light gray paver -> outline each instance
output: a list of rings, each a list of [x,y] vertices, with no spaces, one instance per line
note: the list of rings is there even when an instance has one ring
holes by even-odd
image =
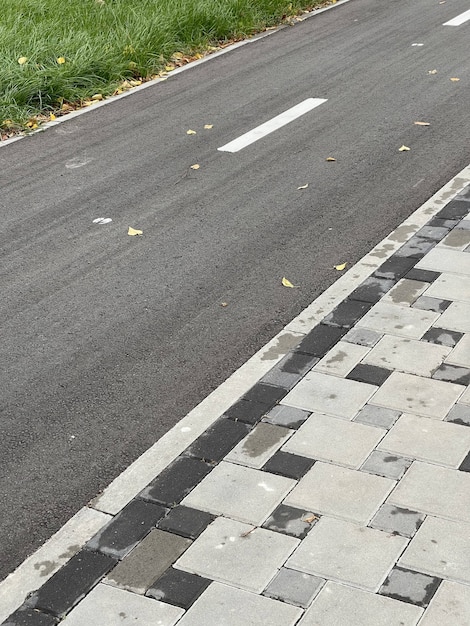
[[[440,272],[445,272],[462,275],[470,276],[470,258],[467,253],[461,251],[457,251],[440,247],[435,247],[426,254],[415,266],[418,269],[425,269]]]
[[[324,579],[299,571],[283,567],[265,590],[263,595],[305,608],[310,605],[311,601],[319,591],[325,582]]]
[[[409,414],[403,414],[379,444],[378,449],[421,460],[428,461],[457,468],[470,450],[470,428],[456,424],[431,419]]]
[[[344,341],[340,341],[316,364],[312,370],[342,377],[346,376],[362,359],[368,352],[370,348],[353,343],[349,343]]]
[[[153,582],[191,545],[191,541],[174,534],[155,529],[151,532],[108,574],[105,580],[108,584],[137,593],[144,594]]]
[[[412,459],[405,458],[401,456],[378,450],[374,450],[369,457],[361,467],[361,470],[370,473],[396,480],[400,480],[412,462]]]
[[[378,428],[322,414],[313,413],[289,441],[283,446],[283,451],[320,460],[328,461],[354,468],[358,468],[374,448],[387,431]]]
[[[179,622],[177,626],[293,626],[302,613],[301,609],[266,597],[257,595],[219,583],[213,583],[208,588],[196,601]]]
[[[184,613],[183,609],[139,595],[103,584],[98,584],[61,623],[67,626],[90,626],[99,623],[99,626],[123,626],[123,624],[131,624],[137,626],[148,626],[152,624],[163,626],[173,626]]]
[[[264,422],[292,429],[298,428],[309,416],[310,412],[287,406],[277,405],[270,410],[262,420]]]
[[[264,589],[300,541],[287,535],[260,528],[256,528],[227,518],[219,517],[211,524],[176,562],[174,567],[218,581],[234,585],[242,589],[259,593]]]
[[[470,473],[426,463],[415,461],[388,499],[387,503],[433,515],[437,515],[450,520],[462,520],[470,522]]]
[[[342,379],[332,376],[316,372],[311,372],[302,380],[286,395],[280,404],[287,405],[346,418],[351,420],[377,389],[377,387],[351,380]]]
[[[370,309],[366,315],[357,322],[357,326],[379,331],[389,334],[394,335],[418,339],[424,334],[439,317],[437,313],[410,308],[384,302],[380,302]]]
[[[295,431],[278,426],[261,422],[225,457],[226,461],[248,466],[257,469],[261,468],[267,461],[282,445],[291,435]]]
[[[348,583],[369,591],[377,591],[406,545],[408,540],[406,538],[341,520],[323,517],[317,523],[288,560],[286,566],[338,582]]]
[[[429,287],[426,291],[426,296],[441,298],[446,300],[470,302],[470,277],[460,276],[454,274],[442,273]]]
[[[399,565],[411,569],[458,582],[470,583],[470,524],[460,521],[451,521],[439,518],[428,516],[406,549],[399,561]]]
[[[447,364],[448,363],[464,367],[470,368],[470,334],[466,334],[460,340],[452,351],[445,360]]]
[[[446,356],[450,353],[451,349],[448,347],[421,341],[392,336],[386,334],[364,359],[364,363],[378,366],[418,375],[426,376],[430,376],[441,364]]]
[[[462,393],[464,387],[451,383],[429,379],[399,372],[393,372],[368,403],[438,419],[443,419]]]
[[[424,520],[425,516],[421,513],[387,504],[384,504],[379,510],[370,523],[370,527],[389,532],[394,532],[407,537],[412,537],[416,532]]]
[[[453,302],[446,311],[444,311],[439,319],[439,324],[435,324],[441,328],[454,330],[466,333],[470,333],[470,303],[466,302]],[[464,253],[470,260],[470,255]]]
[[[381,338],[382,334],[374,331],[363,328],[354,327],[343,337],[343,341],[349,342],[365,346],[371,347],[375,345],[378,341]]]
[[[328,582],[319,594],[297,626],[415,626],[423,613],[424,609],[389,598],[332,582]]]
[[[395,482],[389,479],[321,462],[317,462],[301,480],[285,500],[284,504],[359,523],[367,523],[383,502],[391,490],[395,486]]]
[[[225,515],[244,522],[260,525],[291,489],[295,485],[295,481],[284,477],[223,461],[217,466],[182,501],[183,505],[199,509],[213,513]]]
[[[470,587],[462,584],[444,580],[441,584],[424,615],[422,620],[419,626],[468,626],[470,623]]]
[[[465,392],[464,392],[459,400],[459,402],[463,404],[470,405],[470,388],[469,386]]]
[[[362,409],[354,419],[355,422],[358,422],[371,425],[382,428],[389,429],[401,414],[399,411],[371,405],[368,404]]]
[[[451,410],[444,420],[454,422],[463,425],[470,426],[470,407],[463,404],[457,403]]]
[[[406,279],[401,279],[389,292],[382,297],[381,302],[390,302],[395,304],[399,304],[403,306],[411,306],[416,300],[426,289],[429,285],[428,283],[424,282]]]

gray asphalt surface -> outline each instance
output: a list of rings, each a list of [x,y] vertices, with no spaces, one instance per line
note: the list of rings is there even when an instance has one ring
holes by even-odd
[[[441,5],[437,0],[355,0],[182,73],[168,81],[0,149],[1,272],[0,577],[4,577],[27,556],[338,277],[334,264],[354,263],[470,161],[470,67],[468,48],[470,23],[448,28],[441,24],[469,8],[468,0],[454,0]],[[219,152],[217,148],[309,97],[328,98],[328,102],[235,155]],[[292,291],[279,285],[283,275],[301,287]],[[141,238],[127,236],[128,226],[144,230]],[[96,217],[111,217],[110,225],[92,224]],[[429,127],[414,126],[414,120],[431,122]],[[403,143],[412,149],[408,152],[397,151]]]

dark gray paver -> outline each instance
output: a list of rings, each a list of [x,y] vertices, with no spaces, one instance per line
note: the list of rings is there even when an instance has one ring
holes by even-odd
[[[446,417],[444,421],[448,421],[462,425],[470,426],[470,406],[465,405],[461,404],[456,404],[450,411]]]
[[[372,276],[368,278],[348,296],[351,300],[355,300],[372,303],[378,302],[382,297],[386,293],[396,284],[396,281],[392,279],[382,278]]]
[[[272,404],[252,401],[242,399],[237,402],[225,412],[225,416],[233,420],[242,422],[253,425],[260,421],[263,416],[267,414],[272,407]]]
[[[440,313],[444,311],[449,307],[451,303],[450,301],[432,297],[428,296],[421,296],[414,302],[413,307],[419,309],[432,311]]]
[[[353,300],[344,300],[329,314],[322,320],[323,324],[340,327],[344,327],[349,329],[371,308],[372,304],[368,302],[365,302],[351,299]]]
[[[432,375],[433,379],[451,382],[462,385],[466,386],[470,384],[470,369],[467,368],[449,364],[442,364]]]
[[[260,380],[264,383],[269,383],[283,388],[289,390],[317,363],[319,359],[307,354],[293,352],[288,354]]]
[[[166,572],[154,582],[147,591],[146,595],[163,602],[178,606],[187,610],[198,597],[202,594],[212,581],[201,576],[170,567]]]
[[[193,539],[197,538],[214,519],[214,516],[204,511],[180,505],[171,510],[166,517],[161,520],[158,524],[158,528],[180,535],[187,538]]]
[[[242,398],[251,401],[274,405],[286,395],[286,390],[280,387],[260,382],[257,382]]]
[[[436,245],[436,241],[428,238],[417,235],[415,235],[403,246],[396,253],[397,256],[408,257],[412,257],[416,259],[420,259],[431,249]]]
[[[13,613],[6,621],[2,622],[2,626],[54,626],[59,622],[56,618],[50,615],[42,613],[36,610],[23,607]]]
[[[372,347],[376,345],[383,335],[374,331],[368,329],[362,328],[353,328],[344,336],[343,341],[360,345],[368,347]]]
[[[455,347],[462,337],[463,333],[451,330],[438,328],[438,327],[431,328],[423,335],[422,340],[428,342],[446,346],[451,347]]]
[[[427,607],[429,603],[442,581],[442,579],[399,567],[395,567],[390,573],[379,591],[380,594],[408,603],[423,607]]]
[[[408,257],[401,257],[394,254],[381,265],[373,274],[374,277],[389,279],[397,281],[412,269],[418,260],[416,258]]]
[[[408,279],[431,283],[435,281],[440,275],[440,273],[432,271],[413,268],[413,269],[408,272],[405,277]]]
[[[369,525],[374,528],[388,532],[403,535],[401,536],[412,537],[416,532],[424,521],[425,517],[423,513],[418,512],[388,504],[384,504],[379,510],[372,520]]]
[[[308,607],[321,588],[324,584],[325,580],[319,577],[283,567],[271,582],[262,595],[304,608]]]
[[[470,452],[469,452],[464,459],[459,467],[460,472],[461,471],[470,472]]]
[[[373,365],[359,363],[345,378],[357,381],[379,386],[389,377],[392,372],[391,370]]]
[[[197,438],[186,451],[187,455],[206,461],[219,461],[240,441],[250,432],[250,428],[247,424],[228,419],[221,418]]]
[[[296,349],[296,351],[306,353],[318,357],[323,357],[334,344],[346,333],[347,329],[343,328],[330,326],[324,324],[320,324],[310,331],[300,343]]]
[[[263,470],[298,480],[311,468],[315,461],[312,459],[301,456],[281,451],[277,451],[263,467]]]
[[[313,526],[320,518],[320,516],[310,511],[281,504],[275,509],[263,525],[264,528],[289,535],[297,538],[302,539],[306,536]]]

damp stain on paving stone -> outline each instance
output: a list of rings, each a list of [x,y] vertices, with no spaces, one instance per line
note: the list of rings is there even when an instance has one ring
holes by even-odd
[[[40,577],[46,577],[57,568],[60,564],[55,561],[45,560],[47,561],[42,561],[34,564],[34,569],[39,570]]]
[[[462,248],[467,246],[470,242],[470,233],[468,230],[455,228],[455,229],[451,231],[443,241],[442,244],[447,247],[458,248]]]
[[[393,231],[389,237],[390,240],[400,243],[403,243],[407,241],[410,235],[414,233],[418,230],[419,226],[414,224],[403,224],[396,228],[394,232]]]
[[[426,285],[425,283],[419,283],[421,282],[405,279],[401,281],[390,291],[389,296],[393,302],[397,304],[404,303],[408,303],[410,304],[414,302],[422,292]]]
[[[282,441],[286,436],[286,429],[281,427],[267,424],[261,424],[245,438],[242,447],[244,453],[251,457],[259,457],[278,443]]]
[[[261,357],[261,361],[271,361],[276,360],[280,357],[286,354],[298,343],[301,338],[298,334],[295,334],[286,332],[279,336],[275,344],[263,353]]]

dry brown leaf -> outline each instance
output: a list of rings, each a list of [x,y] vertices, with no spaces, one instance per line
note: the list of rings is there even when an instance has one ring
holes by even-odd
[[[336,271],[341,271],[345,269],[347,264],[347,262],[345,262],[345,263],[337,265],[334,266],[334,269],[338,270]]]
[[[326,160],[328,162],[334,162],[337,160],[333,157],[327,157]]]
[[[186,134],[189,135],[193,135],[197,134],[196,131],[190,129],[186,131]]]
[[[129,227],[128,230],[128,235],[131,236],[139,236],[143,235],[143,231],[141,230],[135,229],[131,227]]]
[[[296,189],[301,190],[308,188],[309,184],[308,186],[308,183],[302,186],[300,186]]]
[[[255,530],[256,530],[256,526],[254,526],[254,527],[247,531],[241,534],[240,537],[244,538],[248,536],[250,534]]]
[[[191,169],[196,170],[197,170],[201,167],[200,166],[199,164],[195,164],[191,166],[190,165]]]
[[[311,523],[310,524],[314,522],[315,520],[320,519],[315,515],[313,514],[301,520],[307,523]]]
[[[283,277],[281,282],[284,287],[295,288],[299,287],[297,286],[292,284],[287,278]]]
[[[410,151],[410,148],[404,145],[402,145],[399,149],[399,151],[403,152],[406,151]]]
[[[415,121],[414,124],[420,126],[430,126],[430,123],[426,122],[419,121]]]

